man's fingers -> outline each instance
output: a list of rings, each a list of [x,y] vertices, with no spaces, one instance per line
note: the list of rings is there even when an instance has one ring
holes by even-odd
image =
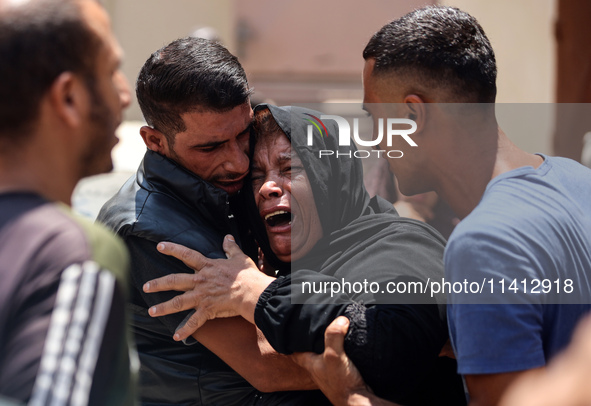
[[[143,287],[144,292],[149,293],[174,290],[175,291],[191,291],[195,286],[195,274],[174,273],[176,274],[171,274],[155,279],[149,281],[144,284]]]
[[[208,263],[208,259],[200,253],[196,251],[179,244],[168,242],[160,242],[157,246],[158,251],[162,253],[167,255],[172,256],[182,261],[186,265],[196,271],[200,270]]]
[[[223,242],[223,248],[225,252],[228,259],[233,257],[234,256],[239,254],[243,254],[243,252],[240,248],[236,243],[233,236],[231,235],[226,235]]]
[[[327,349],[331,349],[338,355],[344,353],[344,338],[348,330],[349,325],[349,321],[345,316],[340,316],[333,321],[327,328],[325,332],[325,352]]]
[[[149,315],[153,317],[158,317],[162,316],[177,313],[186,310],[193,309],[195,304],[193,300],[190,298],[188,293],[176,296],[172,299],[154,306],[150,307],[149,311]]]
[[[186,322],[183,326],[176,330],[173,339],[176,341],[180,341],[185,339],[192,335],[199,328],[208,320],[197,310]]]

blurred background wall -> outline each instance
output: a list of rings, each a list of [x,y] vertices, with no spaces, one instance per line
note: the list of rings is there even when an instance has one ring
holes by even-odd
[[[334,101],[360,101],[362,96],[361,73],[363,62],[361,53],[370,36],[384,24],[422,5],[437,3],[456,6],[469,12],[480,21],[495,49],[499,69],[498,84],[498,103],[550,103],[554,101],[555,57],[554,23],[556,19],[556,0],[444,0],[440,1],[410,0],[372,0],[365,2],[351,0],[103,0],[112,18],[114,30],[125,51],[124,72],[133,84],[143,63],[152,52],[176,38],[195,33],[202,36],[216,36],[240,59],[254,88],[256,100],[270,99],[279,104]],[[511,134],[524,149],[550,152],[552,114],[529,134]],[[127,120],[143,119],[135,102],[127,112]]]
[[[385,24],[418,7],[429,4],[442,4],[459,7],[478,19],[492,43],[497,58],[498,76],[497,115],[501,126],[517,145],[527,151],[561,155],[580,160],[583,149],[583,136],[591,127],[591,0],[369,0],[365,2],[350,0],[102,0],[112,19],[113,29],[125,52],[123,70],[133,87],[140,68],[151,53],[175,39],[189,35],[218,39],[238,56],[254,89],[253,102],[269,100],[278,104],[360,102],[362,98],[361,70],[363,66],[362,51],[370,36]],[[136,100],[125,114],[127,122],[119,129],[120,142],[114,150],[115,175],[104,175],[105,181],[86,182],[86,190],[77,196],[91,196],[81,204],[86,207],[89,202],[100,208],[100,201],[113,194],[125,178],[135,171],[146,149],[138,132],[143,120]],[[591,133],[589,133],[586,158],[591,163]],[[557,103],[580,103],[573,107]]]

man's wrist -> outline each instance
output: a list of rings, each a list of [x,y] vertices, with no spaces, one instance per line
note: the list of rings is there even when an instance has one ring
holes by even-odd
[[[252,324],[255,324],[254,317],[255,309],[260,296],[269,285],[269,284],[276,279],[257,270],[256,272],[248,272],[245,278],[245,282],[242,284],[244,291],[242,295],[240,295],[242,299],[240,303],[239,311],[241,316]]]

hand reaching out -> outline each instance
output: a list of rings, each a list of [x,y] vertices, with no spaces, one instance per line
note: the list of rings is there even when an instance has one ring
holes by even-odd
[[[274,279],[260,272],[254,262],[242,252],[231,236],[226,236],[223,243],[223,247],[228,259],[209,259],[198,252],[178,244],[167,242],[159,243],[157,248],[161,253],[172,256],[182,261],[190,268],[194,270],[196,274],[172,274],[147,282],[142,289],[147,293],[173,290],[186,292],[166,302],[153,306],[149,310],[150,316],[157,317],[195,308],[195,313],[189,318],[183,327],[176,332],[173,338],[178,341],[186,338],[192,334],[208,320],[216,318],[240,316],[254,324],[254,310],[259,296]]]

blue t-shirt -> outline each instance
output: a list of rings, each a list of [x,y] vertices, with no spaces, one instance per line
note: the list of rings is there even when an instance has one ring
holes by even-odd
[[[578,320],[591,308],[591,170],[569,159],[543,156],[544,162],[536,169],[530,166],[516,169],[500,175],[490,181],[479,204],[456,228],[450,237],[444,256],[446,280],[452,283],[468,281],[462,294],[449,294],[448,315],[451,339],[457,357],[459,374],[499,373],[523,370],[545,365],[550,358],[567,345]]]

